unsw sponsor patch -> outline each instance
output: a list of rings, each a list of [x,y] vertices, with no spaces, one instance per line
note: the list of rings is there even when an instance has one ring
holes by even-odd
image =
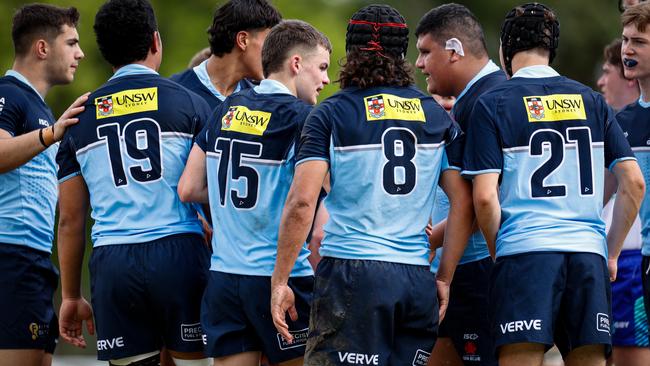
[[[233,131],[260,136],[264,133],[268,126],[272,113],[263,111],[251,110],[244,106],[231,106],[222,118],[222,125],[221,130],[226,131]]]
[[[158,91],[156,86],[151,88],[125,90],[117,93],[96,98],[94,103],[96,107],[96,118],[99,119],[121,116],[140,112],[153,111],[158,110]]]
[[[364,98],[367,121],[390,120],[399,120],[421,122],[426,122],[420,98],[403,98],[389,94],[379,94],[370,96]]]
[[[568,120],[586,120],[586,113],[583,99],[581,94],[554,94],[545,96],[527,96],[523,97],[525,107],[529,122],[552,122]]]

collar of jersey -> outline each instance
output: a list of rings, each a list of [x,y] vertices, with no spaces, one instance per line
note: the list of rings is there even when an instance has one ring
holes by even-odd
[[[528,78],[543,78],[561,76],[554,69],[549,66],[545,65],[534,65],[532,66],[524,67],[518,70],[512,77],[513,78],[517,77]]]
[[[649,108],[650,106],[650,100],[649,102],[645,102],[643,99],[643,95],[640,95],[638,102],[639,105],[643,108]]]
[[[11,76],[22,82],[34,90],[34,91],[39,97],[42,101],[44,101],[43,97],[40,94],[35,88],[29,81],[27,78],[18,72],[14,70],[10,70],[6,71],[5,76]]]
[[[125,76],[136,75],[150,74],[159,75],[156,71],[147,67],[143,65],[137,64],[129,64],[118,69],[114,74],[109,80],[113,80],[113,79]]]
[[[254,87],[254,91],[259,94],[286,94],[293,95],[289,89],[285,85],[278,81],[269,79],[263,79],[259,85]]]
[[[458,102],[475,83],[483,77],[489,74],[500,70],[498,66],[491,60],[488,61],[484,66],[468,83],[462,91],[456,98],[456,102]]]
[[[204,61],[200,64],[194,67],[193,70],[197,76],[199,80],[211,93],[221,101],[225,100],[226,97],[219,92],[211,82],[210,77],[208,73],[207,68],[208,59]],[[238,82],[233,93],[235,93],[241,90],[241,86],[239,82]]]

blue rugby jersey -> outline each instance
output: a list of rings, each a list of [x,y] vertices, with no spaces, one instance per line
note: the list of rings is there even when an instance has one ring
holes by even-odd
[[[561,76],[548,66],[523,68],[510,80],[501,84],[479,98],[472,113],[466,148],[464,174],[472,176],[487,173],[500,173],[501,224],[497,237],[497,256],[539,251],[580,252],[597,253],[606,258],[607,249],[604,223],[601,218],[603,191],[604,170],[622,160],[635,159],[612,111],[606,104],[603,97],[584,85]]]
[[[320,104],[309,116],[302,134],[297,164],[311,160],[329,161],[331,190],[324,202],[331,217],[324,227],[325,235],[321,245],[320,255],[348,259],[362,259],[421,265],[428,265],[428,242],[424,229],[432,212],[435,189],[437,185],[445,149],[451,166],[461,167],[462,139],[460,129],[432,98],[413,87],[382,87],[363,89],[351,87],[340,91]]]
[[[23,165],[6,173],[0,174],[0,243],[21,245],[45,252],[51,253],[57,192],[55,155],[59,144],[57,143],[46,149]],[[52,125],[56,120],[48,106],[25,77],[14,71],[8,71],[5,77],[0,78],[0,129],[5,130],[13,136],[17,136]]]
[[[119,69],[109,81],[90,95],[85,111],[79,116],[79,123],[69,128],[65,135],[57,156],[59,182],[81,174],[88,187],[93,220],[92,237],[95,246],[147,242],[178,233],[203,233],[196,212],[190,204],[181,203],[177,193],[177,185],[186,163],[194,138],[204,126],[210,114],[208,105],[201,98],[178,84],[161,77],[152,70],[140,65],[129,65]]]
[[[487,91],[506,80],[505,74],[490,60],[466,86],[457,99],[452,110],[452,114],[454,119],[459,125],[463,131],[467,131],[468,126],[471,122],[470,117],[471,112],[478,98]],[[483,259],[489,256],[489,253],[486,241],[480,231],[478,231],[469,237],[468,243],[462,258],[460,259],[459,264],[463,264]],[[442,189],[438,186],[435,198],[434,211],[432,215],[432,222],[435,224],[447,218],[449,207],[449,202],[448,198]],[[432,263],[432,270],[437,270],[437,263]],[[441,251],[436,256],[435,262],[439,262]]]
[[[312,107],[293,96],[283,84],[272,80],[264,80],[259,86],[233,94],[214,112],[207,126],[197,139],[197,144],[206,154],[206,164],[211,213],[216,223],[212,239],[213,251],[210,270],[230,273],[248,275],[271,276],[274,268],[277,251],[278,230],[283,207],[293,178],[295,159],[294,147],[304,122]],[[307,260],[309,253],[305,243],[290,276],[304,276],[314,274]]]
[[[645,103],[641,99],[635,103],[629,105],[619,112],[616,117],[637,159],[646,182],[650,182],[650,103]],[[639,216],[641,220],[642,252],[643,256],[650,256],[650,201],[648,197],[650,190],[646,190],[645,196],[640,208]]]
[[[211,110],[213,110],[219,106],[226,97],[221,94],[213,85],[207,72],[207,64],[208,60],[204,60],[201,64],[177,74],[170,76],[171,80],[180,84],[202,97],[209,105]],[[248,79],[242,79],[238,84],[233,92],[234,93],[244,89],[252,88],[256,85]]]

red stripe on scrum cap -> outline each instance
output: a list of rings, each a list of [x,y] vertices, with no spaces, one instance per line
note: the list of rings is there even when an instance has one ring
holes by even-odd
[[[368,25],[372,26],[376,29],[380,28],[381,27],[391,27],[404,28],[408,28],[407,24],[401,23],[385,23],[373,22],[361,20],[354,20],[350,19],[349,24],[355,24]]]

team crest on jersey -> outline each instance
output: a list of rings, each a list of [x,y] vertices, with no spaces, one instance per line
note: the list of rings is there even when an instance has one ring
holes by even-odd
[[[373,97],[369,100],[367,102],[367,110],[369,114],[372,118],[381,118],[385,113],[384,102],[383,97],[379,96],[377,97]]]
[[[126,90],[113,94],[99,97],[95,99],[96,111],[96,118],[99,119],[127,115],[141,112],[154,111],[158,110],[158,87],[135,89]]]
[[[532,119],[540,120],[545,117],[544,112],[544,107],[541,98],[535,97],[525,98],[528,107],[529,115]]]
[[[242,133],[260,136],[264,133],[268,126],[272,113],[258,110],[251,110],[244,106],[231,106],[226,114],[222,118],[222,126],[221,130],[226,131],[234,131]]]
[[[230,128],[232,123],[232,119],[234,118],[234,114],[237,109],[236,107],[230,107],[225,115],[222,120],[222,125],[224,129],[228,129]]]
[[[97,104],[97,111],[99,115],[104,116],[110,116],[113,112],[113,104],[112,97],[108,96],[110,97],[99,98],[99,100]]]
[[[425,115],[419,98],[404,98],[389,94],[379,94],[366,97],[364,99],[366,110],[366,116],[368,121],[387,120],[385,119],[397,120],[421,122],[425,122]]]
[[[529,122],[553,122],[571,120],[586,120],[586,110],[584,104],[583,98],[581,94],[555,94],[544,96],[526,96],[523,98],[527,112]]]

